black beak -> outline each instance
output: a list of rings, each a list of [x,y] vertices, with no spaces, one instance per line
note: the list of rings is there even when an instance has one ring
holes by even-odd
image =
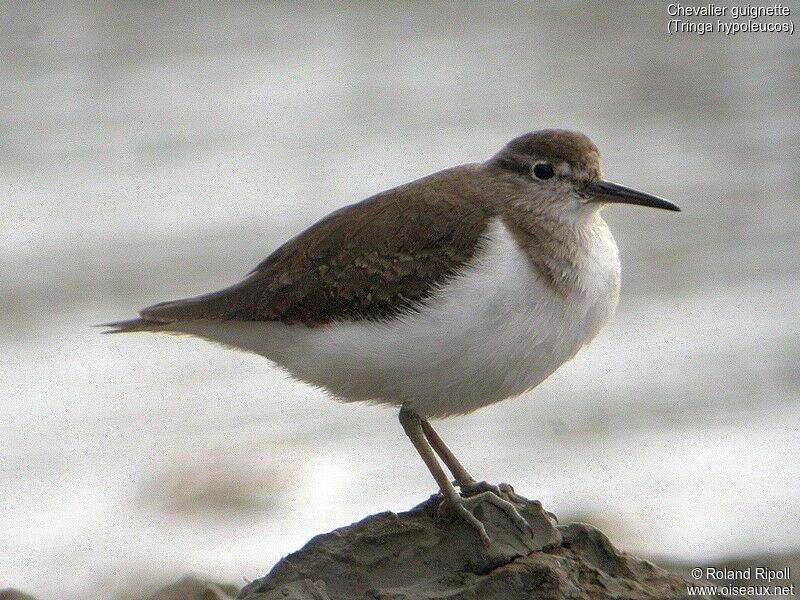
[[[679,207],[673,203],[665,199],[629,188],[625,186],[605,180],[595,180],[588,185],[587,190],[589,194],[593,197],[593,201],[608,203],[621,203],[638,205],[674,211],[680,211]]]

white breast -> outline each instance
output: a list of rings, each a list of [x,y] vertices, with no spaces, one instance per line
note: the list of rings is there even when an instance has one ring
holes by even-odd
[[[423,416],[437,417],[467,413],[494,402],[525,392],[540,383],[594,337],[611,316],[618,300],[619,264],[615,242],[604,223],[594,234],[575,291],[566,298],[549,288],[504,225],[498,220],[490,226],[483,252],[466,271],[446,284],[420,311],[389,322],[343,322],[317,328],[276,323],[223,322],[197,322],[185,325],[184,332],[269,357],[300,380],[323,388],[344,401],[364,401],[393,404],[409,403]]]

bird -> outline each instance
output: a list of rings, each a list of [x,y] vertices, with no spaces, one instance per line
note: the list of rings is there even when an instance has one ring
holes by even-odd
[[[399,422],[438,485],[441,502],[472,527],[486,546],[492,543],[474,507],[486,500],[501,509],[522,532],[531,532],[514,501],[516,497],[510,485],[479,482],[461,464],[432,426],[429,420],[462,415],[532,390],[589,343],[612,318],[620,296],[620,264],[617,244],[599,211],[610,204],[625,204],[680,211],[673,202],[604,179],[598,148],[586,134],[564,129],[544,129],[517,136],[487,160],[442,170],[334,211],[278,248],[235,285],[196,297],[159,303],[141,310],[138,318],[104,324],[107,333],[154,332],[192,336],[266,357],[296,379],[322,389],[339,401],[388,405],[399,409]]]

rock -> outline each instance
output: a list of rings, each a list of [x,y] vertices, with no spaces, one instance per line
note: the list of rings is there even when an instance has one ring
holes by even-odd
[[[36,600],[36,598],[19,590],[12,588],[7,588],[5,589],[0,589],[0,600]]]
[[[610,598],[643,599],[687,597],[687,582],[682,578],[615,548],[601,532],[591,526],[578,523],[558,528],[554,517],[543,510],[541,504],[518,497],[520,510],[533,527],[534,536],[523,535],[494,505],[483,503],[476,508],[476,514],[486,526],[493,543],[488,549],[482,545],[476,533],[459,518],[437,515],[438,498],[433,498],[405,513],[379,513],[354,524],[314,538],[300,550],[284,558],[264,577],[245,586],[237,597],[242,600],[447,600],[598,599]]]
[[[800,552],[795,552],[776,554],[754,554],[742,557],[723,559],[718,559],[711,563],[702,561],[690,563],[658,561],[666,568],[681,575],[691,581],[695,580],[696,575],[693,571],[700,569],[701,573],[707,573],[708,568],[718,571],[725,569],[733,571],[740,571],[749,569],[750,575],[746,577],[734,576],[728,579],[722,578],[715,578],[713,582],[704,577],[702,583],[713,583],[717,585],[756,586],[767,584],[773,587],[772,594],[758,595],[757,600],[785,599],[796,595],[796,590],[800,588]],[[757,575],[757,570],[764,568],[772,570],[777,576],[767,581]],[[775,587],[786,587],[790,587],[789,591],[778,592]]]
[[[227,594],[220,586],[212,582],[201,580],[192,576],[185,576],[175,583],[161,588],[148,598],[148,600],[232,600],[232,597]]]

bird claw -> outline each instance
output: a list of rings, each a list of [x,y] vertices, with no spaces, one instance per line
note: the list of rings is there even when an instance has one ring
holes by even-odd
[[[480,482],[461,487],[468,487],[468,495],[462,496],[448,497],[448,503],[453,510],[471,526],[476,529],[485,547],[489,547],[491,542],[484,525],[473,513],[474,508],[484,502],[490,503],[505,513],[523,535],[533,536],[533,529],[514,504],[503,496],[518,498],[509,484],[492,485],[485,482]]]
[[[513,504],[525,505],[529,503],[527,499],[517,494],[511,485],[506,483],[492,484],[484,481],[461,484],[459,486],[463,495],[467,497],[486,492],[490,492],[500,498],[504,499]]]
[[[542,504],[537,501],[532,501],[516,493],[512,486],[506,483],[492,484],[484,481],[463,484],[459,484],[462,494],[467,497],[476,495],[485,492],[490,492],[494,494],[516,506],[521,506],[538,505],[540,509]],[[558,520],[555,514],[548,511],[543,511],[553,524],[558,524]]]
[[[488,534],[484,525],[471,511],[479,503],[474,500],[478,497],[464,498],[460,496],[452,498],[448,497],[445,501],[449,508],[453,510],[460,517],[464,520],[474,529],[478,532],[484,547],[489,548],[491,544],[491,539]]]

